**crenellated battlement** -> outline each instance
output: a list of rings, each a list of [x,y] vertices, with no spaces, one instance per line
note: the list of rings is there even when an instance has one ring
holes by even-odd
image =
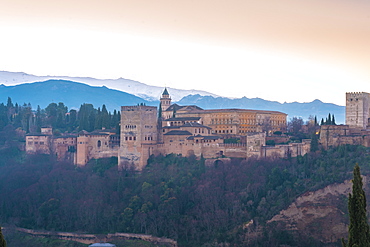
[[[353,97],[368,97],[370,94],[366,92],[347,92],[346,94],[346,98]]]

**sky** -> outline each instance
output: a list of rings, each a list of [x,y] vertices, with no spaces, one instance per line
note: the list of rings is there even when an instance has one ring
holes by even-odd
[[[239,98],[244,96],[282,102],[309,102],[316,99],[345,106],[345,92],[370,92],[370,1],[366,0],[204,0],[104,0],[0,0],[0,70],[40,75],[92,77],[102,79],[126,78],[150,85],[186,89],[204,90],[221,96]]]

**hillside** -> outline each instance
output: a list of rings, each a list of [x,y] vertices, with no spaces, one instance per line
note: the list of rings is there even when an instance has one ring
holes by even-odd
[[[344,146],[291,159],[259,160],[242,160],[234,159],[227,163],[219,162],[208,166],[203,159],[197,160],[193,157],[182,157],[175,155],[152,157],[141,173],[129,171],[117,171],[117,158],[94,160],[83,167],[77,168],[70,164],[56,162],[53,156],[43,155],[26,156],[11,142],[0,149],[2,160],[0,164],[0,221],[4,224],[13,224],[18,227],[41,230],[104,234],[118,232],[146,234],[174,239],[182,246],[229,246],[337,246],[338,237],[345,236],[345,226],[348,222],[345,196],[347,187],[339,188],[331,184],[339,184],[351,178],[354,164],[359,163],[363,175],[369,176],[369,148],[357,146]],[[290,205],[295,205],[305,211],[296,213]],[[327,227],[326,232],[322,232],[320,227]],[[309,232],[295,230],[308,228]],[[336,222],[340,228],[335,228]]]

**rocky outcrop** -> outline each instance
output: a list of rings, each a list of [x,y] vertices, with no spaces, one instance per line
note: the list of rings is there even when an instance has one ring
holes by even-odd
[[[319,190],[311,192],[308,192],[297,198],[287,209],[283,210],[277,215],[267,222],[270,224],[276,223],[283,226],[284,230],[293,231],[297,231],[301,234],[304,234],[325,243],[337,242],[341,238],[346,238],[348,234],[348,225],[347,202],[346,198],[351,191],[352,184],[350,180],[348,180],[340,184],[333,184]],[[366,189],[367,181],[366,177],[363,177],[364,188]]]

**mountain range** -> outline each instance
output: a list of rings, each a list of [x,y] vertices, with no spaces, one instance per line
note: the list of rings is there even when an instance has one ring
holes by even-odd
[[[150,101],[157,101],[162,93],[163,91],[163,87],[153,86],[147,85],[143,83],[136,81],[122,78],[116,79],[98,79],[87,77],[80,77],[58,76],[37,76],[21,72],[16,72],[0,71],[0,84],[9,85],[7,86],[51,80],[62,80],[78,82],[98,87],[105,86],[111,89],[122,91],[127,93],[132,94],[141,98]],[[186,90],[178,89],[167,87],[171,92],[171,96],[174,101],[178,101],[182,98],[188,95],[194,94],[198,94],[203,96],[208,95],[216,97],[218,95],[207,92],[199,90]]]
[[[159,98],[164,89],[160,87],[151,86],[138,82],[121,78],[114,80],[103,80],[91,78],[75,77],[70,77],[36,76],[18,72],[12,72],[0,71],[0,102],[6,103],[7,97],[11,97],[13,102],[19,104],[30,103],[34,109],[39,105],[44,109],[50,102],[62,102],[70,108],[79,108],[82,103],[91,103],[96,107],[101,107],[104,103],[109,110],[118,109],[123,105],[134,105],[142,103],[155,106],[159,106]],[[186,90],[167,88],[173,101],[181,105],[197,105],[204,109],[231,108],[236,108],[280,111],[288,114],[288,119],[294,117],[301,117],[306,120],[311,116],[316,116],[319,121],[323,118],[325,119],[329,113],[334,115],[337,123],[344,123],[345,115],[345,107],[316,100],[306,103],[293,102],[291,103],[281,103],[274,101],[270,101],[258,98],[246,98],[246,97],[234,99],[218,96],[208,92],[193,90]]]

